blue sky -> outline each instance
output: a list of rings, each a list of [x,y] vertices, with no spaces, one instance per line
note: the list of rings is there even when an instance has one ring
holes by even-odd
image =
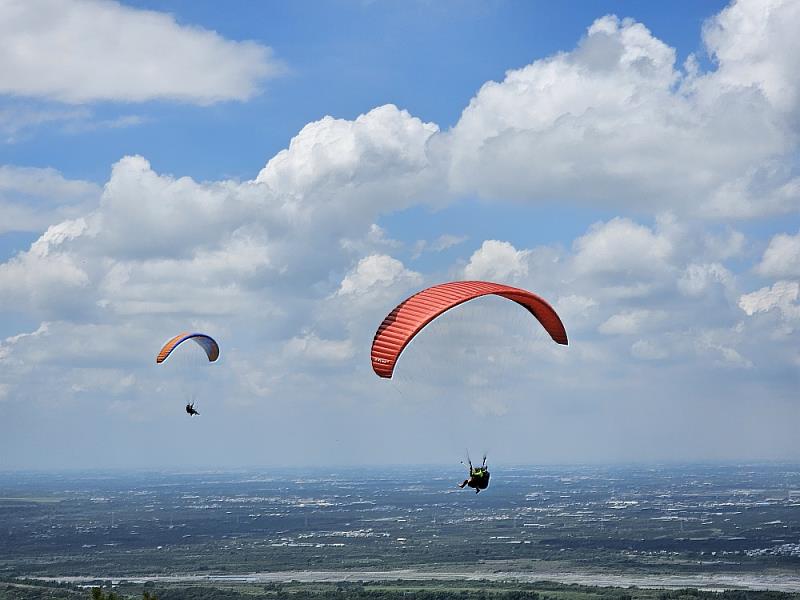
[[[225,102],[209,107],[170,102],[92,103],[93,122],[111,121],[131,114],[144,120],[139,126],[76,132],[62,125],[44,126],[14,142],[0,146],[0,160],[8,164],[56,168],[67,177],[105,183],[110,165],[123,155],[142,154],[160,171],[205,180],[228,178],[249,179],[307,123],[328,115],[350,119],[381,104],[393,103],[424,120],[437,123],[443,130],[455,124],[467,101],[485,81],[500,80],[508,69],[522,67],[535,59],[573,47],[591,21],[605,14],[628,16],[646,23],[659,37],[676,48],[680,61],[693,52],[707,61],[698,33],[703,21],[723,7],[724,2],[684,2],[670,7],[649,3],[623,2],[614,4],[530,2],[339,2],[321,3],[268,3],[234,2],[223,12],[211,2],[131,2],[126,5],[173,14],[178,23],[206,28],[233,40],[256,40],[272,48],[287,72],[266,85],[263,93],[247,102]],[[457,222],[467,235],[482,235],[472,226],[497,222],[484,229],[486,234],[512,230],[521,217],[513,211],[459,209],[439,216]],[[545,242],[556,241],[550,236],[573,236],[606,213],[602,210],[562,216],[558,206],[550,206],[547,213],[534,215],[547,221]],[[34,233],[11,232],[0,239],[0,257],[34,240]],[[423,226],[431,219],[417,220],[413,214],[399,217],[397,236],[408,230],[407,219]],[[28,104],[32,99],[5,98],[9,105]],[[514,232],[518,238],[530,232]]]
[[[650,3],[622,2],[606,6],[599,3],[500,2],[328,2],[258,3],[233,1],[224,12],[211,2],[131,2],[126,5],[173,14],[178,23],[206,28],[232,40],[255,40],[272,48],[286,67],[286,74],[266,84],[264,93],[245,103],[231,101],[205,108],[169,102],[91,104],[95,122],[132,114],[148,119],[141,126],[68,134],[60,127],[43,127],[33,136],[0,148],[0,157],[4,162],[44,167],[55,166],[68,177],[105,182],[109,163],[126,154],[141,153],[163,172],[189,175],[201,180],[228,177],[250,178],[307,123],[327,115],[350,119],[379,105],[393,103],[424,120],[436,122],[443,129],[454,125],[469,99],[485,81],[501,79],[506,70],[527,65],[534,59],[572,48],[595,18],[610,13],[633,17],[647,24],[658,37],[677,48],[681,60],[692,52],[703,52],[698,33],[701,22],[725,5],[721,2],[682,2],[668,7]],[[5,98],[6,103],[31,103],[31,99]]]
[[[475,418],[485,419],[486,441],[507,462],[800,459],[800,447],[789,431],[799,417],[800,186],[796,163],[800,99],[796,6],[780,0],[657,4],[636,2],[229,2],[59,2],[5,2],[0,49],[10,59],[0,69],[0,315],[0,468],[38,467],[59,447],[59,466],[249,465],[285,449],[284,464],[309,464],[332,454],[340,462],[447,462]],[[561,353],[506,307],[473,307],[412,347],[407,370],[443,364],[426,375],[381,387],[365,359],[375,327],[394,304],[426,285],[457,278],[492,279],[542,293],[562,314],[573,344]],[[224,356],[207,388],[203,420],[188,422],[180,413],[187,376],[149,364],[160,343],[184,328],[202,329],[220,338]],[[197,436],[218,438],[218,448],[186,454]],[[138,448],[142,434],[165,439],[165,452]],[[83,426],[102,432],[103,439],[74,439]],[[259,435],[259,422],[277,430],[274,437]],[[453,382],[452,367],[471,374]],[[97,454],[112,439],[117,452]]]

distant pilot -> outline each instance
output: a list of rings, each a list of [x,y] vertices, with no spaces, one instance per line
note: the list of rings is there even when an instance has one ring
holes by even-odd
[[[482,490],[487,488],[489,483],[490,474],[486,465],[486,456],[484,456],[482,465],[476,468],[472,465],[471,460],[468,459],[469,465],[469,478],[464,480],[459,486],[461,488],[468,486],[475,489],[476,494]]]
[[[188,403],[185,408],[186,411],[188,415],[192,416],[197,415],[199,415],[199,412],[194,409],[194,403]]]

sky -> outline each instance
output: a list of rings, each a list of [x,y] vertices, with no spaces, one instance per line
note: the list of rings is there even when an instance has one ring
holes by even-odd
[[[493,464],[800,460],[800,175],[798,171],[800,116],[800,4],[789,0],[641,2],[429,1],[212,2],[189,0],[0,0],[0,307],[0,469],[217,468],[275,465],[448,464],[488,451]],[[426,286],[457,279],[488,280],[533,290],[554,306],[565,324],[571,344],[556,346],[525,310],[501,298],[483,298],[454,309],[427,327],[405,350],[391,382],[374,376],[368,355],[374,331],[393,306]],[[211,334],[222,346],[219,362],[206,364],[187,346],[160,366],[154,359],[164,341],[187,329]],[[189,419],[182,407],[194,397],[201,416]]]

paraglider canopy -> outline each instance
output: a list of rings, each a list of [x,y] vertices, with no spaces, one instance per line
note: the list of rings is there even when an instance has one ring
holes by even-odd
[[[192,340],[200,346],[205,352],[209,362],[214,362],[219,358],[220,352],[219,346],[215,340],[206,334],[198,333],[181,333],[168,341],[161,349],[156,358],[156,363],[159,364],[163,362],[168,358],[175,348],[186,341]]]
[[[482,281],[455,281],[434,286],[421,291],[402,302],[390,312],[380,325],[374,337],[371,352],[372,367],[376,374],[383,378],[391,378],[397,361],[401,353],[418,332],[433,320],[446,311],[467,301],[486,295],[497,295],[513,301],[527,309],[541,324],[556,343],[564,345],[568,344],[567,334],[561,319],[555,311],[545,300],[529,291],[500,284]]]

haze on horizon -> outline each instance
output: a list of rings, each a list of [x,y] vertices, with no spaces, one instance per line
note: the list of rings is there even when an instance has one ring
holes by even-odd
[[[0,0],[0,236],[0,470],[412,464],[457,464],[467,448],[500,464],[800,460],[800,179],[797,160],[800,129],[800,4],[787,0],[745,0],[660,6],[621,2],[553,6],[550,2],[416,2],[229,3],[224,11],[214,2]],[[392,382],[377,379],[370,366],[369,349],[375,329],[392,306],[424,287],[452,279],[487,279],[529,289],[551,302],[564,320],[571,345],[555,346],[532,318],[512,303],[491,297],[456,309],[410,344]],[[197,391],[201,416],[189,419],[183,411],[190,374],[153,361],[164,341],[183,330],[205,331],[217,338],[223,351]]]

